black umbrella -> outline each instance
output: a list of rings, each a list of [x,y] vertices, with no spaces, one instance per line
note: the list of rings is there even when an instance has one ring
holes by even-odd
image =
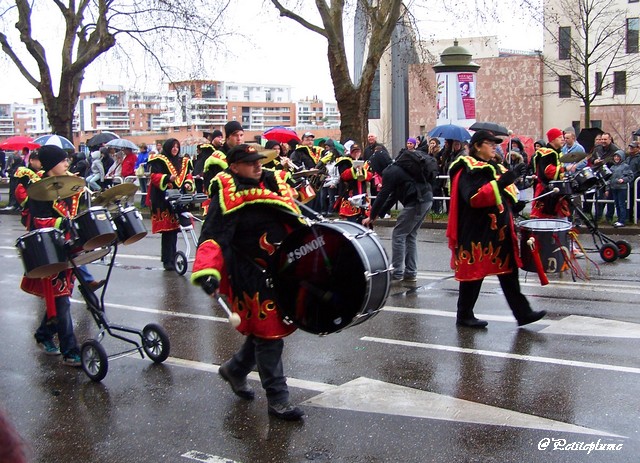
[[[98,134],[87,140],[86,145],[89,146],[99,146],[107,143],[112,140],[119,138],[116,134],[111,133],[107,132],[103,132]]]
[[[636,136],[640,136],[640,129],[636,130],[635,133],[634,131],[632,135]]]
[[[469,130],[475,131],[482,130],[486,130],[491,132],[495,135],[504,136],[509,136],[509,130],[505,127],[499,124],[491,122],[476,122],[470,126]]]
[[[578,143],[584,147],[586,153],[590,153],[594,146],[594,142],[597,135],[604,133],[600,128],[594,128],[585,128],[581,130],[577,138]]]

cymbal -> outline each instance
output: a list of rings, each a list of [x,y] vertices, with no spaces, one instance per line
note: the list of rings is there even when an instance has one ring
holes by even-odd
[[[135,184],[131,183],[123,183],[117,185],[102,192],[97,195],[92,201],[93,204],[98,205],[106,205],[113,202],[120,201],[125,198],[127,198],[135,194],[138,188]]]
[[[70,175],[57,176],[46,177],[28,186],[27,191],[29,198],[40,201],[52,201],[67,198],[83,191],[86,183],[83,178]]]
[[[578,162],[582,160],[588,156],[588,154],[584,152],[571,152],[573,153],[569,153],[562,155],[559,159],[559,161],[565,163],[573,163]]]
[[[321,171],[318,169],[306,169],[308,170],[303,170],[297,171],[292,173],[292,178],[295,179],[302,177],[310,176],[311,175],[317,174]]]

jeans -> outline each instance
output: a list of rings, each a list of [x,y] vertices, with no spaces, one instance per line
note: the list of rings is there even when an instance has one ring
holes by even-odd
[[[600,200],[606,200],[611,199],[611,195],[608,195],[608,197],[605,197],[605,191],[601,189],[596,192],[596,198],[598,202],[595,209],[596,211],[595,219],[596,223],[599,221],[602,216],[604,209],[606,203],[606,216],[610,221],[614,214],[614,203],[608,203],[600,202]]]
[[[392,255],[393,277],[400,280],[403,276],[410,277],[415,277],[417,274],[417,233],[426,215],[431,208],[433,201],[433,194],[430,192],[425,195],[424,202],[403,208],[398,217],[392,233]]]
[[[40,342],[53,340],[53,336],[57,333],[61,352],[65,356],[79,353],[79,349],[73,328],[73,323],[70,311],[70,300],[68,296],[55,297],[56,313],[56,323],[48,323],[46,312],[39,327],[36,331],[35,336],[36,340]]]
[[[612,198],[614,201],[618,222],[626,225],[627,217],[627,189],[611,189]]]
[[[100,175],[92,174],[94,175],[91,175],[86,178],[86,182],[89,187],[92,191],[101,191],[102,187],[99,185],[98,180],[100,179]]]
[[[257,366],[262,386],[266,393],[269,405],[287,403],[289,399],[289,392],[283,370],[282,355],[284,344],[283,339],[264,339],[249,335],[240,349],[227,363],[231,375],[238,378],[244,378]]]

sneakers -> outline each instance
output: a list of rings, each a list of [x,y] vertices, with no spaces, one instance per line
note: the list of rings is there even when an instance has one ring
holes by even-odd
[[[229,371],[229,367],[227,362],[226,362],[220,366],[218,372],[222,379],[228,383],[231,387],[234,393],[241,398],[247,400],[253,400],[255,396],[255,393],[252,388],[248,385],[246,377],[242,378],[237,378],[233,377]]]
[[[56,345],[52,340],[38,341],[37,339],[37,345],[43,350],[46,355],[50,355],[54,356],[62,354],[61,353],[59,349]]]
[[[289,403],[279,403],[277,404],[269,404],[268,409],[268,414],[282,420],[289,421],[298,421],[302,419],[305,414],[303,410]]]
[[[613,225],[614,228],[620,228],[625,226],[625,224],[621,222],[615,222]]]
[[[69,366],[76,367],[80,367],[81,365],[81,359],[79,354],[73,353],[75,354],[70,354],[63,357],[63,364]]]

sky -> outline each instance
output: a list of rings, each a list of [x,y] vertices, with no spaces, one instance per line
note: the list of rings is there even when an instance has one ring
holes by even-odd
[[[231,3],[227,25],[240,28],[247,37],[231,37],[225,44],[223,54],[212,50],[209,56],[203,56],[210,74],[205,78],[249,83],[292,85],[292,97],[299,99],[316,95],[322,99],[335,101],[326,56],[327,47],[325,38],[304,28],[290,19],[280,18],[273,7],[262,7],[262,0],[245,0]],[[514,8],[515,0],[461,0],[461,11],[468,10],[458,15],[436,8],[436,2],[416,2],[411,12],[415,16],[423,38],[443,39],[489,35],[497,35],[501,48],[532,50],[542,48],[542,30],[529,20],[527,14]],[[95,90],[108,85],[118,85],[139,90],[155,92],[160,90],[162,84],[148,77],[156,74],[151,64],[143,64],[149,68],[147,73],[140,73],[138,69],[131,69],[129,64],[124,65],[112,56],[106,56],[96,61],[88,70],[82,87],[83,91]],[[3,83],[0,87],[0,103],[22,102],[27,103],[39,94],[26,81],[14,65],[3,56],[0,61],[3,71]],[[480,11],[477,1],[488,1],[497,2],[496,13],[485,20],[479,19],[473,11]],[[54,44],[62,33],[48,24],[41,33],[40,40],[47,46]],[[50,59],[58,54],[52,48],[47,55]],[[254,3],[255,8],[247,8],[247,3]],[[351,32],[347,23],[347,33]],[[451,30],[457,31],[453,37]],[[347,44],[352,48],[350,39]]]

